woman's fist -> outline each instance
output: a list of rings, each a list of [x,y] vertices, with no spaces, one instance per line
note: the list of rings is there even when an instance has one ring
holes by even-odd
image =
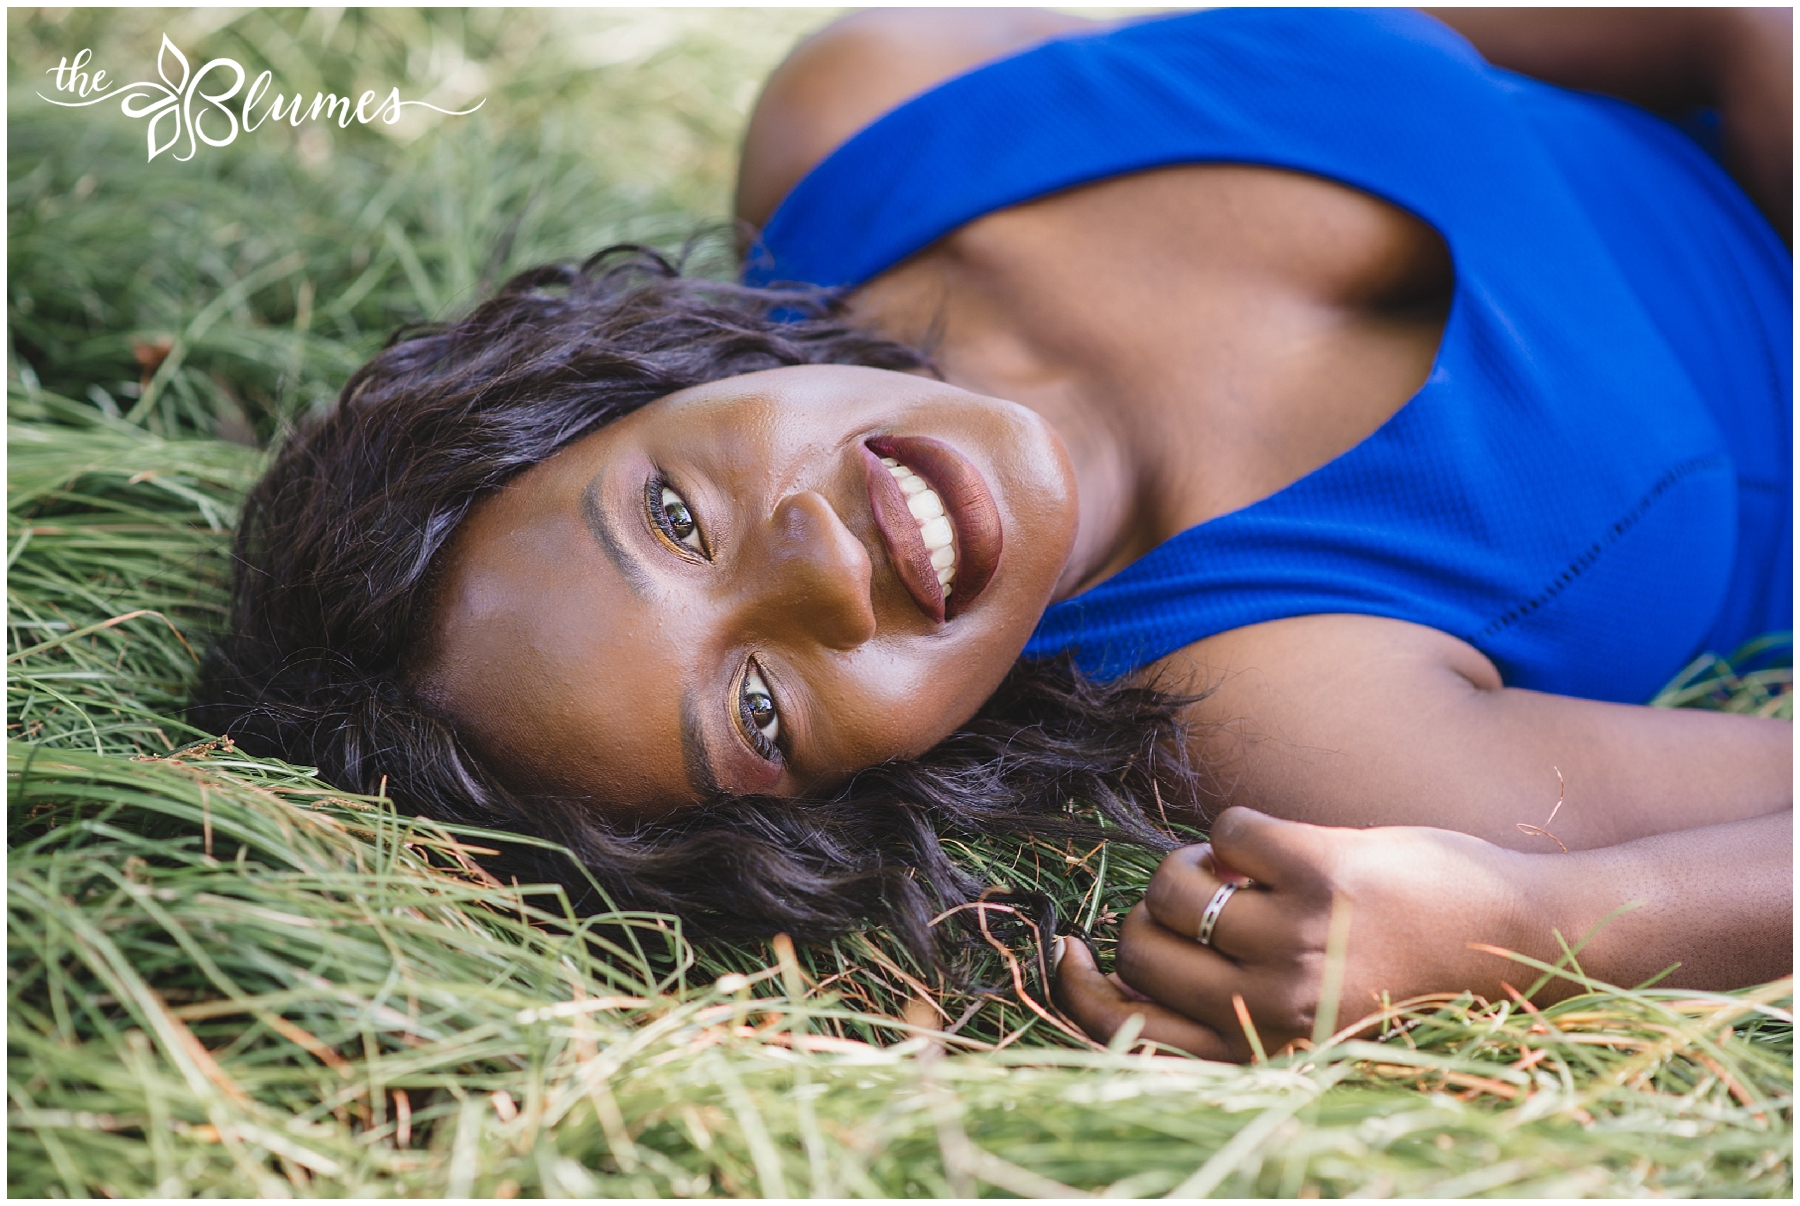
[[[1266,1051],[1312,1035],[1320,1009],[1335,900],[1349,932],[1337,1016],[1340,1026],[1377,1012],[1384,992],[1394,1001],[1428,992],[1470,990],[1491,997],[1511,963],[1468,949],[1472,941],[1517,949],[1532,912],[1525,880],[1532,859],[1460,833],[1428,828],[1339,829],[1284,821],[1242,807],[1221,813],[1208,843],[1169,854],[1121,928],[1114,975],[1102,977],[1083,943],[1067,942],[1057,978],[1057,999],[1089,1033],[1105,1042],[1135,1013],[1144,1016],[1142,1036],[1206,1058],[1247,1060],[1253,1051],[1233,998],[1240,998]],[[1208,905],[1226,882],[1241,884],[1218,911],[1207,946],[1196,940]]]

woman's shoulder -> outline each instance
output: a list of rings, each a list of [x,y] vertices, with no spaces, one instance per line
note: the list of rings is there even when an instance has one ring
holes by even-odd
[[[878,9],[858,12],[836,20],[800,43],[767,81],[751,115],[741,155],[736,200],[736,217],[759,227],[795,183],[852,135],[901,103],[977,66],[1015,53],[1050,37],[1097,27],[1093,20],[1037,9]]]
[[[852,137],[884,115],[958,77],[1067,35],[1123,33],[1112,50],[1132,64],[1131,75],[1154,60],[1176,74],[1232,72],[1259,63],[1278,74],[1287,69],[1308,77],[1326,65],[1379,72],[1382,53],[1455,59],[1457,69],[1481,66],[1481,60],[1465,40],[1438,21],[1412,10],[1214,10],[1103,22],[1042,9],[886,9],[861,11],[835,21],[800,43],[769,79],[753,110],[742,149],[736,200],[736,217],[760,228],[799,181]]]

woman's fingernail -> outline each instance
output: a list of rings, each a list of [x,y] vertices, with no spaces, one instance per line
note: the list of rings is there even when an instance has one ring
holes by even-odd
[[[1051,968],[1053,976],[1059,970],[1060,964],[1064,956],[1067,940],[1066,936],[1057,936],[1051,952]]]

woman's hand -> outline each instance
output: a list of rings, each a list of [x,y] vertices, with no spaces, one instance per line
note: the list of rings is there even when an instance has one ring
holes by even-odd
[[[1148,894],[1122,923],[1114,976],[1101,976],[1085,943],[1066,941],[1056,983],[1059,1002],[1092,1036],[1105,1042],[1132,1014],[1144,1015],[1142,1036],[1205,1058],[1247,1060],[1254,1054],[1233,1000],[1240,996],[1265,1050],[1273,1053],[1294,1038],[1310,1038],[1318,1015],[1335,899],[1348,920],[1348,946],[1336,1019],[1341,1027],[1378,1011],[1384,991],[1395,1001],[1426,992],[1469,989],[1493,997],[1503,977],[1519,978],[1522,970],[1509,961],[1468,949],[1472,941],[1514,949],[1526,933],[1536,930],[1524,867],[1534,859],[1457,832],[1404,826],[1356,831],[1284,821],[1240,806],[1221,813],[1208,845],[1189,846],[1168,855],[1151,882]],[[1204,912],[1223,882],[1254,881],[1228,897],[1206,947],[1194,938]]]

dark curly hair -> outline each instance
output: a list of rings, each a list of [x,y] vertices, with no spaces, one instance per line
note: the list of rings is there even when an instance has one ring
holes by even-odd
[[[508,847],[502,872],[566,883],[580,908],[638,907],[679,914],[691,932],[738,937],[783,931],[814,940],[872,921],[889,924],[924,962],[942,965],[929,920],[935,912],[977,898],[986,886],[953,864],[938,842],[939,829],[1092,837],[1101,830],[1067,808],[1075,800],[1103,815],[1108,835],[1163,849],[1173,845],[1140,807],[1159,790],[1192,799],[1193,778],[1177,723],[1180,700],[1141,686],[1093,683],[1064,660],[1020,661],[976,717],[921,759],[868,767],[828,800],[723,798],[654,824],[613,822],[590,802],[517,792],[477,759],[451,723],[409,687],[405,660],[430,615],[433,562],[477,499],[587,433],[667,394],[714,380],[785,365],[836,364],[930,371],[922,352],[847,326],[826,294],[751,288],[685,277],[667,259],[640,247],[610,247],[579,267],[549,265],[522,273],[461,321],[404,330],[347,382],[334,410],[298,431],[248,497],[237,533],[230,622],[205,662],[190,717],[255,752],[318,767],[325,780],[356,793],[386,789],[399,806],[436,819],[533,835],[567,847],[597,882],[535,846]]]

